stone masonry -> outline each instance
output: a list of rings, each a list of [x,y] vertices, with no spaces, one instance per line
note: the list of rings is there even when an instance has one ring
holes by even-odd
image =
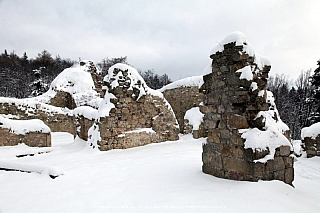
[[[39,119],[43,121],[50,128],[52,132],[68,132],[74,135],[76,134],[76,128],[74,116],[69,112],[64,113],[60,113],[52,111],[44,111],[47,105],[50,109],[50,105],[40,103],[33,108],[32,106],[28,105],[17,105],[14,103],[0,103],[0,114],[9,115],[9,114],[17,116],[18,118],[22,120],[35,119]]]
[[[98,110],[102,112],[104,107],[112,106],[107,114],[104,115],[100,114],[93,127],[93,132],[98,130],[101,138],[96,142],[100,150],[121,149],[144,145],[146,144],[178,139],[178,129],[175,117],[170,106],[163,97],[161,93],[148,88],[144,81],[135,69],[123,64],[117,64],[109,69],[109,72],[104,81],[106,93],[105,98],[105,104]],[[94,133],[89,134],[89,141],[93,139]]]
[[[258,129],[258,131],[265,131],[265,120],[263,116],[257,117],[259,112],[269,111],[270,103],[267,103],[267,97],[266,88],[268,73],[272,67],[266,64],[259,66],[257,58],[246,51],[247,46],[246,42],[240,45],[235,41],[224,44],[222,51],[213,52],[209,57],[212,59],[211,72],[204,75],[204,83],[201,88],[204,94],[203,101],[204,105],[200,107],[201,112],[205,114],[204,119],[205,128],[208,129],[208,134],[207,143],[203,145],[203,172],[219,177],[236,180],[247,180],[251,181],[266,180],[280,180],[291,185],[294,177],[292,152],[290,145],[276,147],[274,155],[271,159],[264,162],[258,161],[271,153],[269,148],[262,150],[249,148],[245,148],[245,141],[238,129]],[[251,80],[241,76],[246,68],[250,69]],[[273,115],[274,122],[278,121],[277,114]],[[286,134],[287,138],[291,134],[287,132]]]
[[[315,138],[309,137],[305,137],[302,141],[304,145],[304,149],[306,150],[307,156],[309,158],[316,156],[320,156],[320,135],[319,135]]]
[[[23,134],[18,134],[10,133],[10,129],[2,128],[0,126],[0,146],[12,146],[17,145],[20,143],[24,143],[29,146],[40,147],[50,147],[51,145],[51,135],[50,133],[46,133],[32,132],[22,135]]]
[[[320,156],[320,121],[319,123],[315,123],[312,125],[308,127],[304,127],[301,131],[301,136],[303,147],[305,150],[307,154],[307,157],[310,158],[316,156]]]
[[[168,90],[165,90],[163,93],[166,99],[170,104],[171,105],[176,117],[179,124],[180,129],[180,133],[188,133],[188,127],[185,127],[185,123],[184,118],[186,111],[192,108],[197,106],[201,103],[203,98],[203,94],[199,92],[199,90],[198,86],[195,86],[191,87],[180,87]]]

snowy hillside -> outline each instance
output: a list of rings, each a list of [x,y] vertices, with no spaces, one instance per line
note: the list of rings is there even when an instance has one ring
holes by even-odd
[[[204,174],[201,170],[202,163],[201,158],[203,139],[194,140],[190,135],[182,136],[179,141],[154,144],[122,150],[113,150],[106,152],[100,152],[86,148],[86,142],[78,139],[73,143],[73,137],[67,133],[53,133],[53,147],[41,148],[28,147],[22,144],[14,147],[0,147],[0,168],[9,162],[15,165],[20,165],[43,169],[42,174],[34,172],[28,173],[0,170],[0,213],[22,212],[26,213],[43,212],[166,212],[246,212],[283,212],[320,212],[320,158],[308,159],[301,156],[295,164],[295,175],[294,188],[280,181],[265,181],[253,182],[225,180]],[[63,174],[52,180],[48,174],[53,169]],[[19,158],[15,156],[26,154],[29,154]]]

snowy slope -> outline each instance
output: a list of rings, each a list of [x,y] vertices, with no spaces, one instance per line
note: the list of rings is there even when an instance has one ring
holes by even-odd
[[[295,164],[295,175],[294,188],[279,181],[242,182],[222,179],[205,174],[201,170],[202,163],[201,158],[203,139],[194,140],[191,135],[182,136],[179,141],[154,144],[123,150],[114,150],[101,152],[86,148],[86,142],[78,139],[73,143],[72,136],[66,133],[53,133],[53,148],[38,148],[21,145],[13,147],[0,147],[0,160],[20,164],[37,165],[42,167],[55,168],[64,174],[52,180],[47,174],[12,172],[0,170],[0,213],[22,212],[26,213],[37,212],[84,212],[184,212],[234,212],[241,213],[260,212],[285,212],[320,212],[320,158],[300,158]],[[37,153],[42,150],[48,152],[20,158],[15,158],[15,155],[25,153]]]

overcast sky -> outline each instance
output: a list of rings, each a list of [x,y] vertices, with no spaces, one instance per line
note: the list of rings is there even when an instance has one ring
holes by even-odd
[[[74,60],[83,59],[90,59],[98,62],[105,57],[111,57],[127,56],[130,64],[141,70],[154,69],[157,74],[167,73],[172,80],[201,74],[206,65],[210,63],[209,54],[212,48],[227,35],[235,31],[240,31],[244,33],[256,52],[269,58],[272,64],[271,75],[284,73],[292,78],[296,78],[302,70],[315,69],[320,55],[320,16],[319,12],[320,0],[222,0],[168,0],[124,1],[90,0],[86,1],[80,0],[69,1],[65,0],[0,0],[0,52],[13,50],[20,56],[25,52],[33,58],[44,49],[48,50],[53,56],[59,55],[64,58],[69,58]]]

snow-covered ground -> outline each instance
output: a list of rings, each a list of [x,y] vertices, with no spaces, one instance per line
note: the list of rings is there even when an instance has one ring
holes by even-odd
[[[191,135],[181,136],[179,141],[159,143],[123,150],[115,150],[100,152],[86,147],[86,142],[78,139],[74,143],[72,136],[67,133],[53,133],[53,147],[45,148],[28,147],[22,144],[14,147],[0,147],[0,166],[7,164],[20,165],[43,169],[42,173],[33,172],[29,173],[13,171],[6,171],[0,170],[0,213],[25,212],[86,212],[219,212],[235,212],[240,213],[261,212],[320,212],[320,158],[317,157],[310,159],[301,156],[295,164],[295,188],[278,181],[243,182],[222,179],[204,174],[201,170],[202,143],[205,139],[192,139]],[[50,170],[59,171],[60,176],[54,179],[49,177]],[[23,155],[30,154],[24,157],[17,158],[16,155]]]

